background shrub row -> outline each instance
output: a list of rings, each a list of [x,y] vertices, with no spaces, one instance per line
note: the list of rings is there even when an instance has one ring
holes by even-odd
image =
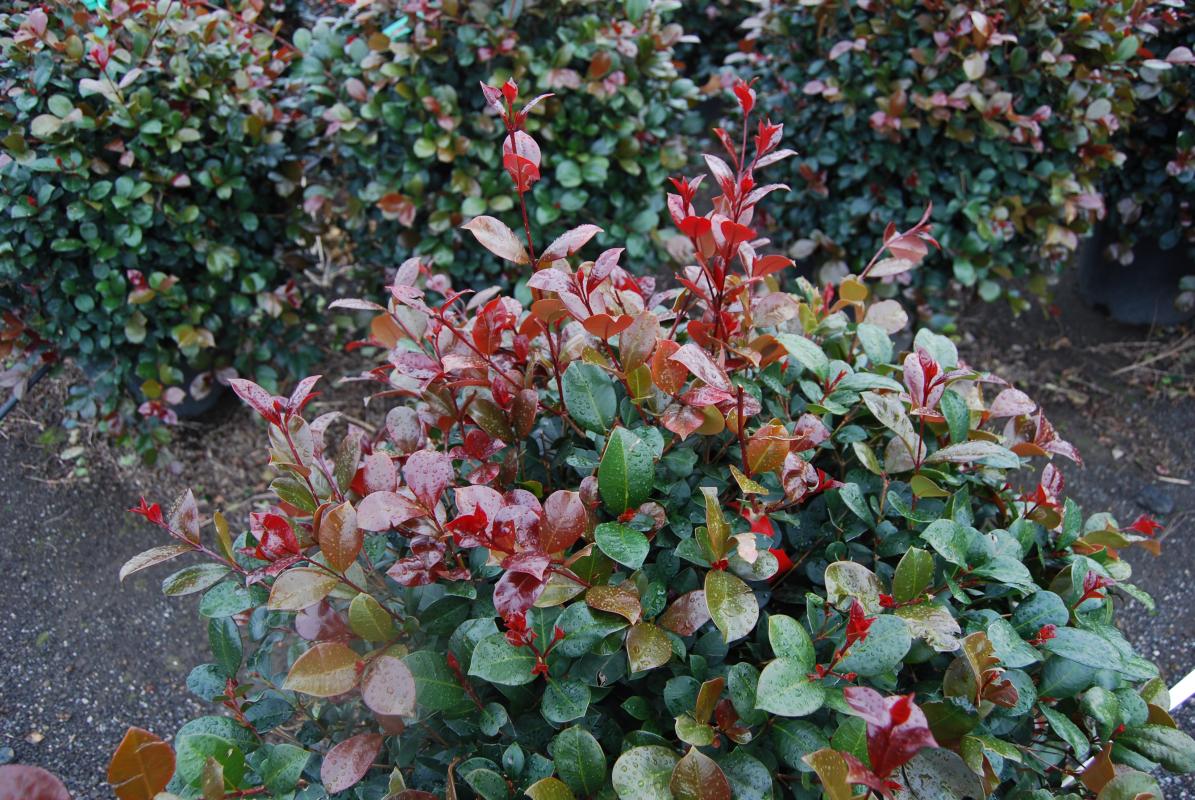
[[[236,370],[273,387],[280,373],[300,374],[315,355],[299,343],[320,295],[345,291],[328,273],[317,293],[302,278],[317,233],[350,279],[375,287],[404,256],[419,252],[463,285],[485,286],[497,278],[493,264],[462,247],[460,224],[477,215],[509,212],[517,200],[501,171],[496,117],[476,96],[477,82],[514,78],[537,93],[553,92],[527,123],[553,150],[534,192],[533,228],[581,210],[604,230],[599,243],[624,243],[631,272],[650,273],[669,259],[660,186],[695,160],[685,141],[719,120],[729,71],[756,74],[763,107],[786,127],[802,157],[777,176],[794,189],[768,224],[775,241],[832,282],[860,266],[845,255],[874,248],[887,221],[908,222],[933,200],[935,228],[950,258],[918,274],[934,299],[950,280],[1026,307],[1016,276],[1045,296],[1052,273],[1100,218],[1111,214],[1117,255],[1126,260],[1135,230],[1174,246],[1191,241],[1192,120],[1191,15],[1169,4],[1064,3],[772,2],[743,20],[732,5],[686,14],[674,0],[512,3],[373,3],[363,12],[299,27],[248,2],[233,14],[202,3],[113,3],[107,12],[62,5],[50,10],[19,0],[0,16],[0,305],[90,372],[93,386],[77,390],[72,409],[118,429],[134,407],[145,417],[172,421],[172,404]],[[165,438],[160,426],[138,426],[143,446]]]

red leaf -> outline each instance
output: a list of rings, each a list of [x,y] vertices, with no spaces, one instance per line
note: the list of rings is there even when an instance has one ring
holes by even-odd
[[[306,641],[317,641],[347,640],[353,636],[343,615],[325,600],[303,609],[295,616],[295,632]]]
[[[568,257],[575,253],[599,232],[603,231],[600,227],[590,224],[585,224],[572,229],[563,234],[553,241],[543,252],[540,257],[540,262],[545,264],[557,259]]]
[[[525,613],[531,607],[544,589],[545,582],[533,575],[522,572],[508,572],[503,574],[495,584],[493,594],[493,603],[498,614],[504,617]]]
[[[370,733],[362,733],[340,742],[327,753],[321,766],[320,775],[325,791],[332,794],[346,790],[360,781],[367,773],[381,749],[384,740],[380,734]]]
[[[376,492],[364,497],[357,510],[357,524],[363,530],[374,532],[382,532],[391,530],[414,518],[426,516],[427,512],[408,497],[392,492]]]
[[[689,343],[683,346],[670,356],[670,360],[683,364],[694,375],[708,385],[729,392],[731,388],[730,380],[724,370],[712,361],[708,353],[696,344]]]
[[[493,217],[483,215],[474,218],[460,227],[471,232],[482,245],[495,255],[518,264],[525,264],[530,261],[523,244],[509,227]]]
[[[107,779],[119,800],[152,800],[159,793],[164,791],[174,771],[175,757],[171,747],[155,735],[141,728],[130,727],[113,754],[108,770]]]
[[[11,764],[0,767],[0,800],[71,800],[71,795],[59,779],[47,770],[35,766]]]
[[[578,493],[573,491],[559,490],[548,497],[544,505],[544,514],[540,526],[540,545],[546,553],[560,553],[572,546],[585,532],[589,522],[588,512]]]
[[[275,398],[254,382],[246,379],[234,378],[229,381],[230,386],[240,399],[259,413],[266,421],[276,425],[280,422],[279,414],[275,407]]]
[[[886,778],[911,759],[923,748],[938,746],[930,730],[924,713],[913,701],[913,695],[885,697],[875,690],[865,687],[848,687],[843,691],[846,701],[856,714],[865,720],[867,727],[867,742],[871,771],[881,778]]]
[[[635,319],[628,315],[621,315],[616,318],[604,313],[591,316],[583,320],[583,325],[588,332],[601,339],[608,340],[630,327]]]
[[[415,712],[416,687],[414,678],[410,670],[402,660],[391,656],[381,655],[370,664],[363,677],[361,686],[362,698],[366,706],[376,713],[388,716],[412,716]]]
[[[443,453],[431,450],[420,450],[409,456],[403,468],[403,476],[405,481],[426,509],[433,510],[443,492],[455,477],[451,459]]]

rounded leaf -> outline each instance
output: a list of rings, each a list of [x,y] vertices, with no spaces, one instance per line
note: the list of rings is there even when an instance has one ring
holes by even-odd
[[[674,766],[669,785],[674,800],[731,800],[731,787],[721,768],[710,758],[694,748],[690,748],[689,752]]]
[[[301,655],[292,666],[282,688],[318,697],[330,697],[350,691],[357,685],[357,668],[360,658],[356,652],[341,642],[323,642],[316,645]]]
[[[414,678],[410,670],[400,659],[391,656],[383,655],[376,658],[366,670],[362,679],[362,698],[366,706],[376,713],[386,716],[413,716],[415,712],[416,690]]]
[[[661,746],[650,745],[631,748],[623,753],[615,763],[611,775],[613,787],[621,800],[660,800],[671,797],[671,777],[679,759],[671,750]]]
[[[332,794],[346,790],[359,782],[367,773],[381,749],[384,740],[380,734],[362,733],[338,743],[325,756],[320,769],[320,776],[325,792]]]

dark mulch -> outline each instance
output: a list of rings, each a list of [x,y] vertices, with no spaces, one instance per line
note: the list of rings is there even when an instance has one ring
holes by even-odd
[[[120,456],[94,437],[67,441],[54,433],[62,389],[61,381],[45,383],[0,428],[0,505],[7,521],[2,548],[5,580],[0,585],[0,748],[13,747],[17,761],[42,765],[58,773],[80,798],[111,797],[102,777],[107,760],[127,724],[135,724],[168,736],[199,709],[183,686],[190,667],[207,659],[206,631],[191,602],[162,598],[158,584],[164,569],[133,577],[122,588],[115,578],[120,565],[134,553],[161,542],[158,534],[123,511],[142,494],[165,503],[187,485],[194,487],[205,512],[229,508],[234,519],[246,513],[268,485],[260,424],[234,403],[226,403],[205,423],[185,427],[174,450],[177,466],[149,471],[120,463]],[[1160,519],[1168,525],[1162,558],[1131,552],[1137,583],[1154,594],[1160,608],[1152,617],[1137,605],[1124,608],[1124,630],[1144,653],[1157,661],[1171,684],[1195,666],[1195,639],[1191,638],[1189,616],[1195,609],[1195,539],[1188,530],[1195,511],[1195,371],[1186,331],[1152,332],[1115,325],[1079,304],[1070,285],[1061,288],[1059,317],[1031,312],[1017,319],[998,306],[976,306],[963,315],[961,353],[970,362],[1004,376],[1042,402],[1061,433],[1079,446],[1087,462],[1084,470],[1062,464],[1072,495],[1089,511],[1108,509],[1126,523],[1142,510],[1139,495],[1157,509],[1174,504]],[[330,387],[320,404],[377,423],[380,411],[363,412],[361,387]],[[1195,796],[1195,780],[1167,779],[1170,796]],[[83,447],[86,476],[76,478],[77,464],[58,457],[73,446]],[[1178,718],[1186,730],[1195,731],[1194,702]],[[356,367],[328,370],[337,376]]]

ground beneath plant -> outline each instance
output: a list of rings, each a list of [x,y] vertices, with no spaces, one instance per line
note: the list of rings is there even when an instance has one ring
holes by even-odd
[[[58,416],[65,383],[45,382],[0,427],[0,510],[9,522],[0,547],[4,569],[0,590],[0,759],[41,765],[61,775],[78,798],[111,798],[103,777],[107,760],[127,725],[139,725],[167,737],[200,708],[184,688],[189,668],[207,659],[206,631],[191,602],[160,595],[161,568],[117,583],[117,570],[128,557],[160,542],[159,534],[123,511],[142,494],[164,503],[188,485],[195,490],[205,514],[223,508],[233,519],[248,513],[268,485],[260,424],[234,403],[225,403],[208,421],[184,426],[171,463],[150,471],[120,463],[120,456],[99,439],[61,433]],[[1062,465],[1070,493],[1089,511],[1109,509],[1124,523],[1146,510],[1166,524],[1161,558],[1141,551],[1126,553],[1135,570],[1135,582],[1154,595],[1159,606],[1154,616],[1135,604],[1122,609],[1124,630],[1137,647],[1157,662],[1171,685],[1195,667],[1195,639],[1190,633],[1195,600],[1195,372],[1195,334],[1188,330],[1150,331],[1117,325],[1083,306],[1069,283],[1059,289],[1057,316],[1031,312],[1017,319],[1000,306],[975,305],[960,315],[961,352],[966,361],[1002,375],[1039,400],[1062,435],[1080,447],[1086,467]],[[338,410],[367,424],[376,424],[381,411],[363,409],[360,386],[331,387],[316,410]],[[1169,797],[1195,797],[1195,779],[1165,779]],[[1185,730],[1195,732],[1194,700],[1178,717]]]

